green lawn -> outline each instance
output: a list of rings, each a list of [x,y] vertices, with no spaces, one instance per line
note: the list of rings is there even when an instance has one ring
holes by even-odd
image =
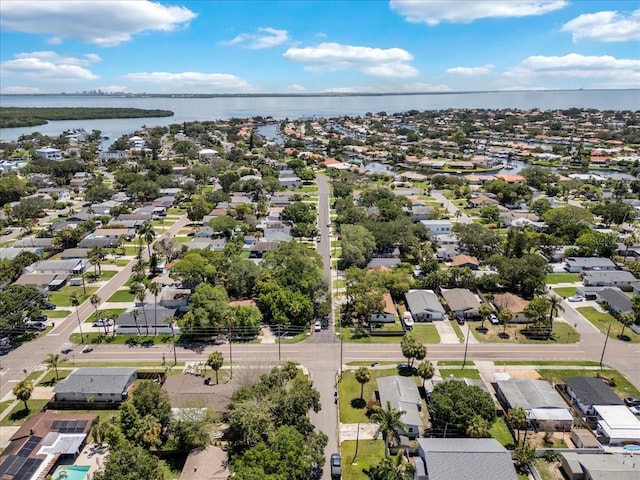
[[[556,321],[553,325],[553,329],[551,339],[545,340],[529,339],[519,332],[527,325],[519,324],[508,324],[506,330],[509,337],[505,339],[500,336],[503,331],[504,327],[501,325],[494,326],[487,322],[484,324],[488,329],[487,333],[481,333],[472,327],[471,331],[475,338],[481,342],[492,343],[508,343],[531,344],[555,344],[576,343],[580,340],[580,335],[572,326],[565,322],[560,322]]]
[[[553,273],[546,276],[546,284],[570,283],[580,282],[581,280],[580,275],[575,273]]]
[[[440,338],[439,334],[435,325],[431,324],[418,324],[413,326],[413,331],[416,338],[420,343],[431,344],[436,344],[440,343]]]
[[[360,400],[360,385],[355,379],[355,371],[345,371],[338,386],[339,394],[339,401],[340,421],[344,423],[368,423],[369,419],[365,414],[367,401],[375,398],[376,382],[376,378],[398,374],[398,368],[391,368],[387,369],[369,369],[370,377],[370,381],[364,385],[363,394],[363,400]]]
[[[115,270],[103,270],[99,277],[99,281],[103,281],[108,280],[114,277],[119,272]]]
[[[87,287],[85,293],[82,286],[79,287],[65,286],[54,292],[50,292],[47,299],[59,307],[72,307],[70,296],[75,292],[80,303],[82,303],[90,297],[94,293],[97,291],[97,287]]]
[[[556,287],[558,288],[553,288],[553,291],[558,295],[562,297],[570,297],[576,294],[578,288],[574,287]]]
[[[590,370],[570,369],[566,370],[560,369],[537,369],[542,379],[546,380],[553,383],[563,383],[566,378],[583,376],[596,377],[598,374],[605,377],[614,379],[615,383],[612,387],[616,394],[621,398],[630,397],[636,397],[640,396],[640,391],[634,386],[621,374],[615,370],[608,369],[600,370]]]
[[[462,378],[481,379],[480,374],[478,370],[474,368],[469,368],[465,367],[465,369],[447,369],[439,368],[439,372],[443,378],[450,377],[458,378]]]
[[[450,322],[453,328],[460,343],[464,343],[465,341],[465,337],[459,325],[456,321],[452,321]],[[471,331],[475,331],[475,329],[471,327]]]
[[[359,441],[357,454],[354,465],[353,460],[356,453],[356,441],[349,440],[342,442],[341,446],[342,468],[342,480],[367,480],[368,477],[363,473],[363,469],[367,469],[376,464],[384,458],[385,452],[384,444],[382,440],[363,440]]]
[[[51,310],[44,312],[49,318],[66,318],[71,312],[67,310],[59,310],[55,309],[57,310]]]
[[[46,375],[42,378],[38,384],[38,386],[49,387],[53,386],[61,380],[67,377],[73,370],[67,369],[62,369],[58,366],[58,380],[56,380],[55,370],[52,369],[48,371]]]
[[[609,330],[609,337],[617,339],[622,331],[622,324],[611,315],[611,314],[599,311],[593,307],[580,307],[576,309],[587,319],[598,328],[601,332],[606,334],[608,330]],[[624,334],[632,343],[640,343],[640,335],[635,334],[631,329],[625,327]],[[610,331],[609,325],[611,325]]]
[[[92,409],[90,410],[47,410],[50,412],[68,415],[79,414],[93,414],[99,416],[99,423],[102,424],[119,415],[119,411],[117,409],[105,410]]]
[[[96,313],[95,310],[85,321],[85,323],[92,323],[95,319],[107,317],[111,314],[118,316],[127,310],[123,308],[118,309],[98,309]]]
[[[192,237],[177,236],[172,239],[179,243],[188,243],[194,238]]]
[[[119,290],[114,293],[106,302],[133,302],[135,298],[135,295],[131,293],[128,289],[124,290]]]
[[[24,410],[24,402],[19,402],[0,422],[0,426],[17,426],[21,425],[29,418],[39,413],[48,402],[48,400],[40,400],[32,399],[27,402],[30,410]]]
[[[504,446],[511,446],[514,444],[514,440],[503,418],[497,418],[491,427],[489,431],[490,435]]]
[[[341,330],[345,335],[344,340],[353,343],[383,343],[387,344],[392,343],[399,344],[403,336],[404,335],[385,337],[387,336],[370,336],[358,338],[353,338],[353,333],[351,329],[346,327]],[[440,343],[440,338],[436,327],[432,324],[422,324],[414,326],[413,331],[417,340],[421,343],[432,344],[436,344]],[[397,325],[393,328],[391,325],[386,329],[393,329],[401,330],[401,326]]]
[[[168,334],[159,334],[153,337],[153,329],[149,328],[150,336],[143,335],[146,331],[143,315],[139,320],[142,335],[124,334],[119,334],[115,336],[111,335],[105,336],[102,328],[98,331],[90,333],[84,332],[84,344],[90,344],[111,343],[121,345],[127,344],[138,345],[151,345],[172,343],[172,336]],[[70,341],[80,345],[80,333],[73,333],[70,337]]]
[[[184,215],[187,211],[188,210],[176,207],[173,207],[168,210],[168,214],[171,215],[180,215],[180,216]]]
[[[587,367],[592,366],[599,366],[599,362],[592,361],[566,360],[568,361],[548,360],[501,360],[497,361],[493,361],[495,366],[521,365],[544,366],[583,366]]]
[[[8,401],[4,401],[0,402],[0,413],[1,413],[9,407],[13,402],[13,400],[6,400]]]
[[[463,362],[462,360],[439,360],[437,361],[437,365],[438,367],[445,366],[460,366],[464,363]],[[468,360],[466,362],[466,366],[473,366],[476,364],[472,361]]]

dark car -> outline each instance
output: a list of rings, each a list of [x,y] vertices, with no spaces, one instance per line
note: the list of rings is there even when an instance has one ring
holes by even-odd
[[[52,310],[56,309],[56,305],[54,303],[48,302],[46,302],[42,304],[41,308],[45,310]]]
[[[48,320],[48,316],[44,314],[38,314],[33,317],[34,322],[35,321],[44,322]]]
[[[337,453],[332,453],[330,459],[330,470],[332,479],[341,479],[341,456]]]
[[[625,404],[628,406],[640,406],[640,398],[638,397],[628,397],[624,399]]]
[[[456,315],[455,319],[459,325],[464,325],[465,321],[463,317],[459,315]]]

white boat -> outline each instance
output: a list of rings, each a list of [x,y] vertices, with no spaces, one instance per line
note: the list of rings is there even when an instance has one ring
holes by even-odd
[[[411,329],[414,325],[414,321],[410,312],[404,312],[403,315],[402,319],[404,324],[407,329]]]
[[[503,168],[506,169],[512,169],[516,168],[516,165],[508,163],[507,164],[503,164]]]

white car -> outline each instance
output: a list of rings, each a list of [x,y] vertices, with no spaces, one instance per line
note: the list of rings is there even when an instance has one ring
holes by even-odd
[[[316,332],[320,332],[322,328],[321,322],[319,321],[315,321],[314,327],[314,331]]]
[[[580,295],[574,295],[568,298],[569,302],[580,302],[584,300],[584,297]]]
[[[113,326],[114,323],[113,320],[105,318],[100,318],[96,320],[92,323],[93,328],[94,327],[100,327],[109,326],[107,327]]]

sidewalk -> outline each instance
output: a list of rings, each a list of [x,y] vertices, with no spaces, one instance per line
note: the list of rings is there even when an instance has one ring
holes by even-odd
[[[440,344],[460,344],[458,337],[453,327],[447,319],[442,321],[434,321],[433,323],[437,330],[440,337]],[[475,339],[472,337],[470,341]]]

